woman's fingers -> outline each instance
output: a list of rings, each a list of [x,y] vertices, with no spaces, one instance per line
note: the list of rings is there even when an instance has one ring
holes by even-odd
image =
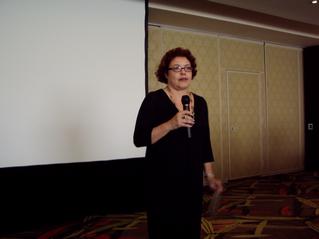
[[[191,127],[195,124],[194,115],[189,111],[181,111],[177,113],[171,120],[174,129],[176,129],[182,127]]]
[[[194,125],[195,121],[193,115],[190,111],[183,111],[179,112],[181,119],[181,126],[188,127],[190,127]]]

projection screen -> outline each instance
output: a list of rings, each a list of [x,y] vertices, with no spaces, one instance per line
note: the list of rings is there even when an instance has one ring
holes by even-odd
[[[138,109],[145,95],[145,2],[139,0],[0,0],[0,111],[0,167],[95,161],[139,157],[144,156],[144,148],[136,148],[133,144],[133,132]]]

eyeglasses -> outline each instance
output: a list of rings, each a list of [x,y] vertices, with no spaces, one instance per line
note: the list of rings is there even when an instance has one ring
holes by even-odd
[[[174,66],[167,69],[169,70],[172,70],[174,72],[180,72],[184,69],[185,72],[192,72],[193,68],[190,66],[185,66],[183,67],[179,65]]]

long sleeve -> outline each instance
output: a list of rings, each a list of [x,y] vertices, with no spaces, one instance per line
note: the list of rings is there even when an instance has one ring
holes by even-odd
[[[152,107],[151,102],[152,104],[152,100],[149,93],[144,99],[139,110],[136,121],[133,139],[134,139],[134,145],[138,147],[147,146],[151,144],[151,133],[154,126],[153,122],[152,121],[152,113],[154,106]]]
[[[213,151],[212,149],[210,136],[210,132],[208,114],[208,109],[206,101],[202,98],[203,100],[203,114],[204,118],[203,131],[203,151],[204,153],[203,158],[203,162],[210,162],[214,161]]]

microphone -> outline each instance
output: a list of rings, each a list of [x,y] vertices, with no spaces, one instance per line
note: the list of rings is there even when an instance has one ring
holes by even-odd
[[[187,110],[190,111],[190,97],[187,95],[183,95],[181,100],[183,105],[183,110]],[[188,138],[191,138],[191,128],[189,127],[187,127],[187,132]]]

